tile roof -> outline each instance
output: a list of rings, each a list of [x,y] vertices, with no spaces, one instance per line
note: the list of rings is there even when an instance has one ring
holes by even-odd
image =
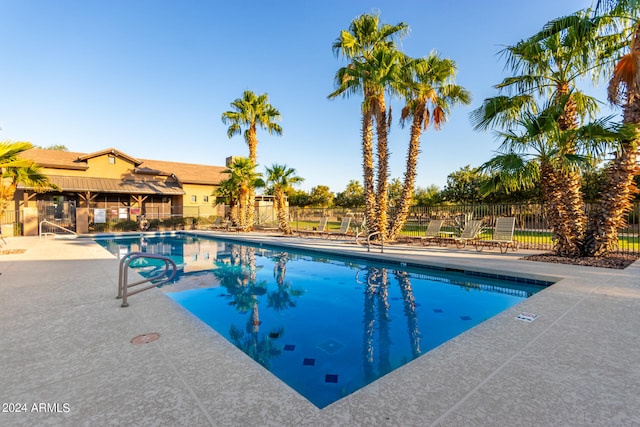
[[[223,171],[228,169],[224,166],[216,166],[144,159],[136,159],[116,149],[107,149],[92,153],[84,153],[34,148],[21,153],[20,157],[31,160],[44,167],[67,169],[86,169],[88,164],[83,160],[105,154],[115,152],[129,159],[136,160],[134,172],[142,174],[149,174],[169,176],[174,174],[181,183],[206,184],[215,185],[228,177]]]

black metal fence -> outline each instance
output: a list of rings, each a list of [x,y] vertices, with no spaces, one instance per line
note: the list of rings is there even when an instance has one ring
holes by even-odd
[[[519,205],[501,204],[499,205],[449,205],[422,207],[413,207],[410,212],[405,225],[401,233],[402,237],[416,237],[424,235],[428,224],[431,219],[443,219],[443,231],[455,233],[459,232],[469,220],[473,219],[482,221],[484,227],[480,239],[491,239],[493,226],[497,217],[516,217],[516,224],[514,234],[514,238],[522,249],[551,250],[553,246],[552,234],[548,227],[543,207],[539,204],[527,204]],[[364,213],[362,209],[329,209],[307,208],[290,208],[290,215],[293,228],[299,230],[310,229],[317,225],[321,217],[325,216],[329,217],[329,227],[334,229],[339,228],[341,218],[346,215],[352,215],[355,219],[351,222],[357,227],[362,224]],[[639,220],[640,214],[640,203],[635,203],[632,209],[627,216],[625,228],[620,229],[618,233],[619,238],[617,253],[622,254],[640,254]],[[394,216],[391,210],[389,217]]]
[[[514,237],[522,249],[551,250],[553,246],[552,236],[547,224],[543,206],[539,204],[525,204],[519,205],[501,204],[499,205],[449,205],[412,208],[401,233],[402,237],[417,237],[423,235],[431,219],[443,219],[443,231],[455,233],[460,231],[469,220],[474,219],[482,220],[484,228],[480,238],[490,239],[493,225],[497,217],[516,217]],[[222,206],[181,207],[180,211],[162,212],[157,209],[146,209],[146,218],[151,224],[153,229],[173,229],[205,227],[213,222],[217,216],[224,216],[228,209]],[[339,230],[342,218],[347,215],[352,216],[351,230],[363,227],[364,209],[330,208],[309,208],[289,207],[289,216],[293,230],[308,230],[316,227],[323,216],[329,217],[328,230]],[[90,231],[125,231],[138,228],[137,212],[130,209],[113,208],[105,210],[103,218],[97,223],[94,210],[90,209]],[[640,203],[636,202],[626,218],[626,226],[618,231],[618,254],[640,254],[640,238],[639,231]],[[19,211],[7,210],[0,219],[3,231],[12,226],[16,234],[20,234],[22,217]],[[260,224],[271,222],[275,219],[272,206],[261,206],[256,209],[256,222]],[[393,209],[388,216],[393,217]]]

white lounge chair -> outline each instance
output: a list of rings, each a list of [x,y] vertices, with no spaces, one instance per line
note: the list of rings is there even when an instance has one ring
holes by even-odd
[[[492,238],[487,240],[479,240],[475,242],[477,251],[482,251],[484,246],[496,246],[500,249],[501,253],[506,253],[510,247],[513,251],[517,251],[517,243],[513,238],[515,223],[515,217],[498,217],[496,220]]]
[[[298,232],[301,237],[310,236],[315,236],[313,235],[322,236],[326,232],[326,228],[328,220],[328,216],[323,216],[319,221],[318,226],[315,228],[311,230],[299,230]]]
[[[432,219],[429,223],[425,232],[425,235],[419,237],[422,244],[429,245],[433,241],[439,242],[441,238],[441,229],[444,221],[440,219]]]
[[[459,236],[443,239],[441,241],[446,242],[452,241],[458,248],[464,248],[468,242],[471,242],[477,240],[482,227],[482,221],[478,220],[469,220]]]
[[[344,237],[349,235],[349,229],[351,220],[351,216],[346,216],[342,218],[340,230],[336,232],[326,232],[325,234],[327,238],[332,238]]]

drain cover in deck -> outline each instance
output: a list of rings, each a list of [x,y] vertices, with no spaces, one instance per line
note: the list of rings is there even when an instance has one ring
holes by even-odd
[[[529,322],[533,322],[538,316],[538,314],[525,312],[523,312],[518,315],[515,318],[522,321]]]
[[[156,340],[160,337],[160,333],[150,333],[139,335],[133,338],[129,341],[133,344],[144,344],[152,342]]]

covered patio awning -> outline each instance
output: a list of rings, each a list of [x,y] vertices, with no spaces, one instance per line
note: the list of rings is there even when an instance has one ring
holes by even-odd
[[[66,176],[48,176],[50,182],[56,185],[62,192],[79,192],[106,193],[116,193],[172,196],[173,195],[184,195],[185,193],[178,182],[143,181],[139,180],[123,180],[99,178],[74,177]],[[18,188],[27,189],[31,189],[30,187],[19,185]]]

